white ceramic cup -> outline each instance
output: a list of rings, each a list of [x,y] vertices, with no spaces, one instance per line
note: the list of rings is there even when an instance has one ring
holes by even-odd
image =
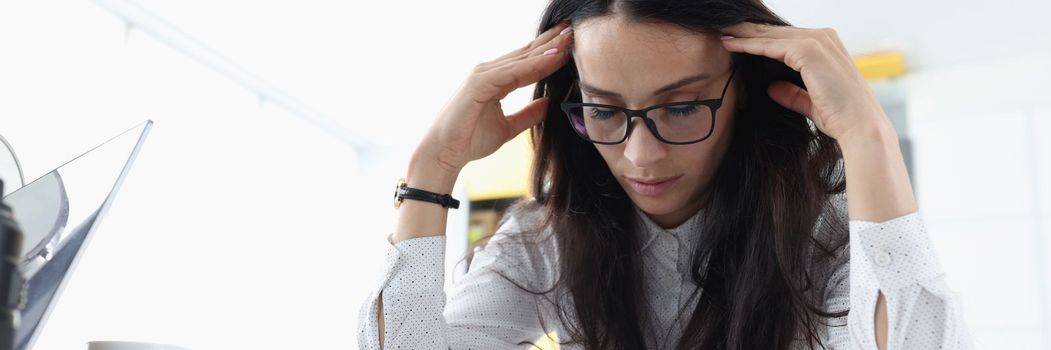
[[[190,350],[188,348],[162,344],[141,342],[121,341],[90,341],[88,344],[88,350]]]

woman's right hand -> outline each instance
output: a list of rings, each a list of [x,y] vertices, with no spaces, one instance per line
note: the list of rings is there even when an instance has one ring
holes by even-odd
[[[569,27],[565,22],[546,31],[526,45],[494,60],[477,65],[458,91],[444,108],[415,151],[416,160],[432,162],[449,174],[457,174],[469,162],[490,155],[515,136],[544,119],[549,101],[547,97],[534,100],[517,112],[506,116],[499,101],[516,89],[535,83],[558,70],[566,61],[566,52],[572,41],[572,29],[562,32]]]

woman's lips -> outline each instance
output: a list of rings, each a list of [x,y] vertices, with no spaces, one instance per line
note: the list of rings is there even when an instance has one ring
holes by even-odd
[[[637,193],[647,196],[659,196],[666,192],[679,181],[682,175],[677,176],[661,178],[645,179],[627,178],[630,185]]]

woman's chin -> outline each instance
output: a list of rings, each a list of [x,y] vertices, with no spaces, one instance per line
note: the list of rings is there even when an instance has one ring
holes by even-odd
[[[641,196],[636,194],[630,197],[636,206],[645,213],[654,216],[660,216],[670,214],[681,208],[682,205],[674,198],[655,197]]]

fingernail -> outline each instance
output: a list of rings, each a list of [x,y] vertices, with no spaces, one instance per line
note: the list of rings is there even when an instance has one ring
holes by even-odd
[[[567,27],[560,32],[559,35],[564,35],[568,33],[572,32],[573,28],[570,26],[568,27]]]
[[[724,35],[720,37],[720,40],[730,40],[735,38],[734,36],[728,35]]]
[[[544,52],[544,53],[542,54],[546,56],[555,54],[558,52],[558,48],[553,48]]]

